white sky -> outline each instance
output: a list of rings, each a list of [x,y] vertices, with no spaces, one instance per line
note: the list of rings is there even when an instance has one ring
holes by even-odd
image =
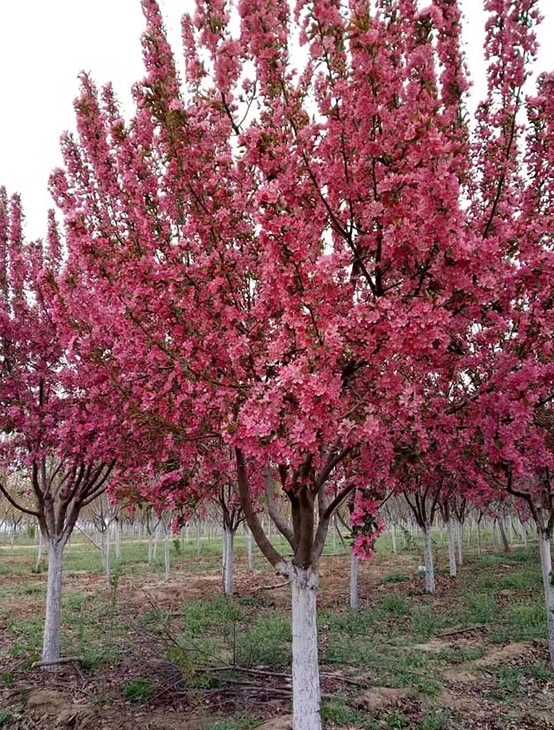
[[[139,0],[0,0],[0,85],[2,102],[0,108],[0,182],[11,192],[21,192],[27,216],[26,232],[32,237],[39,237],[44,231],[47,209],[52,205],[46,188],[50,170],[60,163],[58,141],[62,130],[73,127],[74,116],[72,103],[78,89],[77,75],[81,69],[91,72],[98,86],[111,80],[125,110],[130,111],[130,86],[143,75],[140,39],[144,26]],[[466,17],[465,38],[475,97],[481,96],[485,71],[481,51],[484,34],[482,0],[461,0]],[[554,0],[539,0],[545,20],[539,34],[541,47],[536,71],[554,70]],[[184,12],[193,8],[195,0],[159,0],[174,49],[180,53],[180,18]]]

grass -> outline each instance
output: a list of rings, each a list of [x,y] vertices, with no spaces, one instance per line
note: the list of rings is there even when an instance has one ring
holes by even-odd
[[[415,537],[408,548],[399,533],[399,563],[391,563],[387,539],[378,542],[376,566],[384,565],[383,576],[360,612],[346,608],[346,568],[341,578],[343,587],[333,594],[321,593],[325,606],[319,613],[320,658],[326,669],[364,677],[369,685],[410,688],[416,691],[424,708],[415,725],[408,709],[400,707],[381,714],[378,720],[356,708],[355,689],[325,700],[322,713],[329,728],[415,728],[433,730],[457,727],[443,708],[434,707],[445,683],[444,672],[449,668],[470,664],[485,652],[488,644],[545,639],[546,631],[541,578],[534,547],[505,554],[469,555],[459,577],[433,597],[425,596],[415,574],[421,542]],[[110,591],[103,576],[98,550],[77,538],[67,551],[64,603],[63,653],[83,657],[85,670],[93,677],[117,668],[136,642],[148,639],[164,659],[174,663],[183,672],[191,689],[219,690],[217,676],[195,672],[198,665],[262,667],[287,672],[292,654],[289,607],[273,600],[272,593],[255,593],[228,599],[219,594],[219,583],[213,580],[211,596],[198,599],[189,595],[177,609],[146,601],[130,610],[126,603],[126,589],[143,585],[162,586],[161,545],[155,562],[148,566],[146,543],[123,543],[115,584]],[[39,655],[42,637],[41,615],[46,575],[32,575],[35,553],[18,543],[1,558],[0,573],[10,577],[0,597],[0,619],[7,627],[10,661],[22,661],[25,667]],[[553,679],[546,665],[534,661],[527,667],[504,666],[491,670],[491,697],[499,703],[522,702],[530,682],[544,686]],[[202,545],[200,562],[196,560],[195,541],[171,543],[172,581],[181,581],[194,574],[218,576],[221,568],[220,543],[206,540]],[[416,646],[442,637],[446,630],[480,625],[482,644],[448,646],[432,653]],[[158,686],[141,668],[140,676],[126,681],[118,693],[133,706],[150,702]],[[240,710],[207,726],[212,730],[249,730],[257,725],[256,708]],[[446,549],[439,534],[436,539],[437,575],[447,568]],[[9,671],[0,676],[0,689],[13,685],[15,675]],[[245,542],[237,537],[238,562],[245,560]],[[10,726],[0,713],[0,728]],[[16,604],[22,608],[21,615],[12,608]]]
[[[0,709],[0,728],[4,728],[8,726],[11,722],[13,718],[13,715],[9,711]]]
[[[154,693],[154,686],[150,680],[146,678],[138,678],[128,682],[123,688],[123,694],[126,699],[132,702],[141,703],[145,703],[150,700]]]

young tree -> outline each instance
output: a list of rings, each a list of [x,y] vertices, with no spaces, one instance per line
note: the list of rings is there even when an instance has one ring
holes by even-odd
[[[315,606],[319,563],[333,511],[351,496],[362,516],[355,549],[370,553],[376,500],[366,496],[372,484],[384,482],[409,433],[414,455],[429,451],[427,425],[439,416],[446,433],[453,433],[449,419],[472,399],[464,379],[473,358],[466,341],[497,296],[494,257],[508,261],[506,241],[498,232],[512,213],[508,196],[519,127],[515,124],[527,58],[534,52],[534,0],[488,1],[491,17],[486,50],[490,65],[488,97],[495,101],[481,106],[474,146],[470,145],[462,101],[467,85],[460,50],[460,11],[454,0],[435,0],[421,13],[413,0],[341,3],[336,0],[299,2],[293,18],[287,0],[239,0],[240,34],[234,37],[227,3],[198,1],[195,17],[182,21],[187,79],[183,90],[155,0],[142,0],[148,26],[143,41],[146,77],[134,90],[137,111],[129,125],[122,120],[110,86],[99,95],[87,76],[76,104],[79,138],[64,137],[65,171],[55,171],[51,188],[65,220],[71,262],[61,294],[63,320],[76,337],[80,357],[107,373],[122,419],[132,427],[144,460],[178,456],[174,488],[202,493],[195,466],[199,456],[228,467],[229,448],[235,453],[233,478],[247,523],[262,553],[292,584],[294,730],[319,730],[321,722]],[[290,503],[291,521],[275,522],[294,553],[289,561],[272,546],[256,512],[268,473]],[[290,48],[297,35],[306,51],[305,62],[295,65]],[[438,439],[443,459],[449,439]]]
[[[26,243],[23,238],[21,204],[17,195],[9,199],[3,188],[0,192],[0,419],[0,459],[3,469],[0,492],[13,507],[37,519],[48,546],[48,576],[42,660],[46,666],[54,666],[60,656],[61,599],[64,549],[72,533],[81,509],[99,496],[105,487],[114,463],[106,460],[91,415],[91,403],[76,381],[75,374],[66,366],[65,355],[45,292],[49,277],[59,274],[61,252],[56,232],[51,225],[47,245]],[[10,488],[10,475],[24,481],[24,490]]]

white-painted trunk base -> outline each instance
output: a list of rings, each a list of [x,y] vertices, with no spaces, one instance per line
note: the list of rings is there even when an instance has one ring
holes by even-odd
[[[247,528],[247,550],[248,568],[251,572],[255,570],[254,544],[253,536],[251,530]]]
[[[360,606],[359,587],[359,575],[360,561],[352,549],[351,556],[350,590],[350,608],[354,610],[359,610]]]
[[[464,535],[464,523],[457,519],[456,523],[457,551],[457,558],[458,566],[462,567],[463,563],[463,557]]]
[[[63,555],[64,545],[51,538],[49,542],[46,606],[43,640],[42,662],[56,662],[60,657],[61,641],[60,637],[61,621],[61,606],[63,575]],[[50,670],[56,669],[56,665],[44,668]]]
[[[164,540],[164,576],[166,581],[168,581],[170,576],[171,561],[170,558],[170,548],[171,532],[169,528],[166,528],[166,532]]]
[[[224,579],[224,591],[225,595],[232,595],[235,589],[234,572],[234,532],[226,527],[224,531],[223,569]]]
[[[424,578],[425,592],[431,594],[435,593],[435,583],[434,564],[432,542],[432,530],[430,525],[427,525],[423,531],[424,533],[424,554],[425,576]]]
[[[292,656],[293,710],[293,730],[321,730],[321,698],[319,674],[317,628],[317,603],[318,575],[312,570],[293,568],[292,579]]]
[[[457,575],[456,544],[454,527],[453,522],[450,518],[447,523],[448,552],[449,566],[449,573],[450,577],[456,577]]]
[[[552,570],[551,537],[543,533],[539,533],[539,544],[545,601],[545,605],[547,616],[548,640],[551,667],[554,669],[554,590]]]

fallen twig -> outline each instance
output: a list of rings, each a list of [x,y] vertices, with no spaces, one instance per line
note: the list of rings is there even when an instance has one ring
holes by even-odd
[[[68,663],[83,663],[83,658],[74,656],[72,657],[63,657],[56,660],[52,660],[42,661],[32,663],[31,668],[34,669],[34,668],[50,666]]]

